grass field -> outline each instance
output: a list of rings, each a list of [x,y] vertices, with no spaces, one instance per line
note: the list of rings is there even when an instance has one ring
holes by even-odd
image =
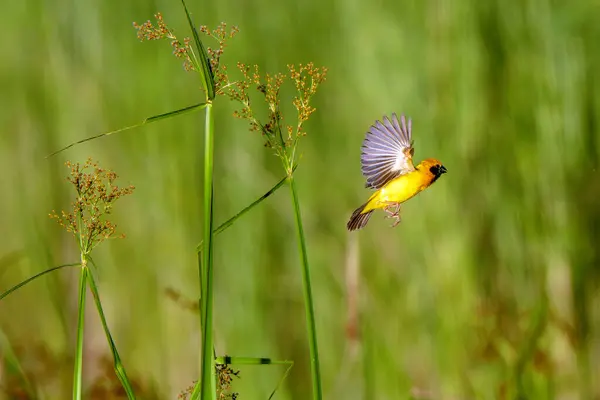
[[[223,20],[241,31],[228,45],[223,61],[233,69],[237,61],[260,65],[264,71],[285,72],[287,64],[312,62],[329,68],[328,76],[313,101],[317,110],[306,125],[296,176],[311,268],[324,399],[600,399],[600,207],[600,30],[598,1],[403,1],[188,1],[196,23],[213,27]],[[198,379],[200,335],[197,313],[173,299],[173,291],[190,302],[198,298],[196,246],[202,238],[204,120],[201,111],[82,144],[50,158],[45,156],[74,141],[139,122],[143,119],[202,101],[198,76],[185,72],[167,42],[140,43],[131,22],[145,22],[158,11],[180,36],[190,36],[180,1],[28,1],[3,3],[0,75],[0,292],[45,269],[80,260],[76,242],[47,216],[53,210],[67,209],[74,196],[63,163],[92,157],[118,173],[120,183],[137,187],[115,207],[113,218],[126,239],[106,242],[94,253],[106,317],[139,399],[172,399]],[[219,355],[267,357],[296,363],[274,398],[309,400],[311,387],[301,276],[289,190],[279,190],[214,240],[215,345]],[[31,283],[0,301],[0,338],[3,363],[0,369],[0,398],[65,399],[72,389],[79,274],[68,267]],[[370,196],[360,171],[360,145],[371,122],[394,111],[412,116],[416,159],[435,157],[443,161],[449,173],[403,207],[403,222],[393,230],[379,212],[363,231],[348,233],[345,226],[351,212]],[[284,174],[279,161],[245,122],[231,117],[236,104],[221,98],[215,102],[214,213],[218,225],[270,189]],[[110,352],[90,300],[84,345],[84,398],[119,398]],[[285,372],[284,366],[234,366],[241,374],[232,384],[240,399],[267,399]]]

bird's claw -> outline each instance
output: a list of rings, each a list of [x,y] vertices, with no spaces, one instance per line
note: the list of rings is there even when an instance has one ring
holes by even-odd
[[[392,227],[396,227],[401,221],[400,212],[399,214],[400,208],[400,204],[392,204],[384,208],[384,210],[388,215],[385,216],[385,218],[391,218],[395,219],[394,223],[390,226]],[[393,210],[389,209],[394,205],[395,205],[395,209]]]

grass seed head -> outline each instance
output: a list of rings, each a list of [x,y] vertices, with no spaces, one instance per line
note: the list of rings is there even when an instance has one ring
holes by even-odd
[[[206,26],[200,26],[200,32],[213,39],[216,43],[215,47],[208,46],[207,51],[211,69],[215,80],[215,89],[217,94],[223,94],[223,89],[228,83],[227,68],[221,61],[221,57],[223,56],[228,40],[234,38],[239,31],[238,27],[233,26],[228,30],[226,22],[221,22],[216,28],[212,30]]]
[[[216,364],[215,366],[218,380],[217,385],[217,392],[219,396],[219,400],[227,400],[225,399],[236,400],[240,394],[231,391],[232,382],[234,377],[240,378],[240,371],[234,371],[229,365],[223,364]]]
[[[116,235],[116,225],[109,220],[107,216],[111,214],[114,203],[120,198],[130,194],[134,191],[134,186],[120,187],[114,184],[118,175],[112,171],[101,168],[98,163],[89,159],[83,164],[66,162],[66,166],[70,169],[70,175],[66,178],[73,186],[76,192],[76,197],[72,204],[71,212],[61,211],[60,215],[53,210],[49,217],[58,221],[60,225],[79,239],[81,251],[87,254],[96,246],[105,240],[118,237],[123,238],[124,234]]]
[[[295,152],[299,137],[306,135],[303,125],[317,109],[311,105],[311,100],[322,82],[326,79],[327,71],[326,67],[316,67],[313,63],[294,65],[288,65],[289,74],[278,73],[272,74],[266,73],[262,75],[257,65],[252,66],[237,62],[237,67],[242,77],[235,81],[231,81],[226,70],[222,69],[222,73],[219,78],[219,89],[217,94],[223,95],[240,104],[240,108],[233,113],[234,117],[247,120],[250,131],[259,131],[266,140],[265,146],[274,150],[286,165],[294,162]],[[281,88],[288,81],[292,81],[297,93],[291,101],[297,112],[297,120],[295,125],[284,124],[284,115],[281,110]],[[267,104],[267,115],[263,123],[259,120],[252,106],[250,90],[253,86]]]
[[[177,38],[172,30],[168,27],[164,21],[161,12],[155,14],[156,26],[149,20],[142,24],[133,23],[134,28],[137,30],[137,35],[140,41],[147,41],[165,39],[170,40],[170,43],[173,48],[173,54],[182,61],[183,66],[186,71],[191,71],[196,70],[196,68],[192,58],[193,52],[191,45],[191,40],[189,37],[185,37],[182,42]]]

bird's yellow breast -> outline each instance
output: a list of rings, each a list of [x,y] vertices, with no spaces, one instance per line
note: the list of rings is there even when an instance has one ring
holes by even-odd
[[[397,177],[373,194],[369,200],[363,212],[379,208],[383,208],[393,203],[402,203],[411,198],[430,185],[434,177],[430,174],[417,170],[410,173]]]

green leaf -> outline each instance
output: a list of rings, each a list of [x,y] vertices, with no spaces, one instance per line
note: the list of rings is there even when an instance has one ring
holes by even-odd
[[[4,299],[7,296],[16,290],[38,278],[48,273],[67,267],[80,266],[80,263],[74,263],[72,264],[67,264],[51,268],[41,272],[27,279],[12,287],[6,291],[0,294],[0,300]]]
[[[182,0],[182,4],[186,13],[188,23],[193,34],[194,41],[199,55],[201,67],[201,76],[202,84],[208,100],[213,100],[215,97],[215,86],[214,77],[210,65],[208,54],[200,38],[192,20],[191,15],[186,5],[185,0]]]
[[[89,141],[125,131],[136,128],[155,122],[168,118],[174,117],[183,114],[194,111],[198,109],[203,109],[206,105],[206,103],[199,103],[181,109],[150,117],[146,118],[141,122],[135,125],[125,127],[112,131],[100,134],[83,139],[72,143],[52,153],[45,158],[51,157],[72,147],[76,145],[84,143]]]
[[[270,358],[252,357],[245,357],[225,356],[220,357],[215,357],[215,364],[224,365],[285,365],[294,364],[294,362],[290,360],[274,360]]]
[[[232,225],[235,221],[277,191],[286,181],[288,177],[285,176],[272,188],[264,194],[249,205],[223,223],[212,232],[214,236],[222,232]],[[199,253],[202,251],[203,243],[204,242],[200,242],[196,247],[196,251]],[[292,170],[293,173],[298,166],[295,165]]]
[[[116,374],[121,383],[121,384],[127,395],[128,399],[135,400],[135,396],[133,389],[121,360],[117,349],[107,323],[103,310],[94,276],[90,270],[88,282],[90,286],[96,307],[110,348],[113,356],[114,368]],[[97,270],[98,268],[92,259],[89,259]]]

